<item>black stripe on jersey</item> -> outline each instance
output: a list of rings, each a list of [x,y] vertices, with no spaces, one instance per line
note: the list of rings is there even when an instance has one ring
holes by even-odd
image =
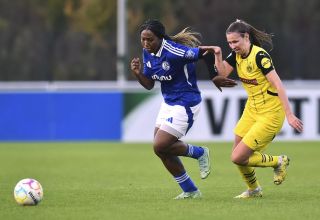
[[[232,51],[225,60],[228,64],[229,64],[234,68],[236,68],[236,53],[233,51]]]
[[[256,63],[258,67],[265,76],[267,74],[274,69],[274,67],[271,58],[267,53],[263,51],[259,51],[256,55]]]
[[[278,93],[270,92],[272,91],[267,90],[267,94],[274,96],[278,96]]]

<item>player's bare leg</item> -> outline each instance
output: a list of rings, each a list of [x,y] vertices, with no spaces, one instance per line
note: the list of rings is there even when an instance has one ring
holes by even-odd
[[[174,198],[177,199],[196,198],[200,198],[201,194],[200,192],[186,172],[182,163],[176,154],[177,153],[179,154],[186,151],[184,144],[179,142],[181,145],[180,147],[174,146],[172,150],[172,146],[178,141],[176,137],[158,128],[155,133],[154,144],[154,151],[157,156],[161,159],[164,165],[167,169],[174,177],[177,182],[180,186],[184,192]]]

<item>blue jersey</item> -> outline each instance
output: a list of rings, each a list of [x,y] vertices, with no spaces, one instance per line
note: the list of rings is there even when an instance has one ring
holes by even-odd
[[[199,54],[199,48],[192,48],[167,40],[163,39],[162,44],[157,54],[150,54],[147,50],[143,50],[144,75],[148,78],[156,81],[160,81],[162,94],[164,98],[165,103],[172,105],[193,106],[199,104],[201,101],[201,97],[199,89],[198,89],[194,62],[198,60]]]

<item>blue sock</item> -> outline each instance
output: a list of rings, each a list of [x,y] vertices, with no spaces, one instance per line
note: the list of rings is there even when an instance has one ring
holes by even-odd
[[[182,174],[182,175],[174,177],[176,181],[180,186],[184,192],[190,192],[197,191],[198,188],[196,187],[191,179],[186,172]]]
[[[204,149],[203,148],[198,146],[194,146],[190,144],[187,144],[188,148],[187,151],[187,155],[185,156],[190,157],[196,159],[197,159],[201,156],[203,155],[204,151]]]

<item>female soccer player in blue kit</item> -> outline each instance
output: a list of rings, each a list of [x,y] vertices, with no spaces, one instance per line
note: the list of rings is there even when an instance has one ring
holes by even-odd
[[[197,117],[200,109],[201,96],[198,88],[194,62],[201,58],[209,62],[208,67],[214,84],[221,90],[221,87],[231,87],[237,84],[233,80],[220,76],[216,74],[212,60],[204,58],[203,51],[198,48],[200,42],[197,37],[199,34],[185,29],[176,35],[172,37],[167,36],[163,24],[157,20],[147,20],[140,28],[141,43],[143,48],[143,73],[141,73],[142,66],[139,58],[134,58],[131,62],[131,69],[133,74],[144,88],[149,90],[153,88],[156,81],[160,81],[162,94],[164,99],[156,120],[156,125],[154,133],[154,141],[153,146],[155,154],[160,158],[167,169],[173,176],[183,191],[183,192],[174,199],[201,198],[201,193],[186,172],[183,165],[178,156],[190,157],[198,160],[200,169],[200,175],[203,180],[210,174],[210,162],[209,149],[184,143],[179,139],[186,134]]]

